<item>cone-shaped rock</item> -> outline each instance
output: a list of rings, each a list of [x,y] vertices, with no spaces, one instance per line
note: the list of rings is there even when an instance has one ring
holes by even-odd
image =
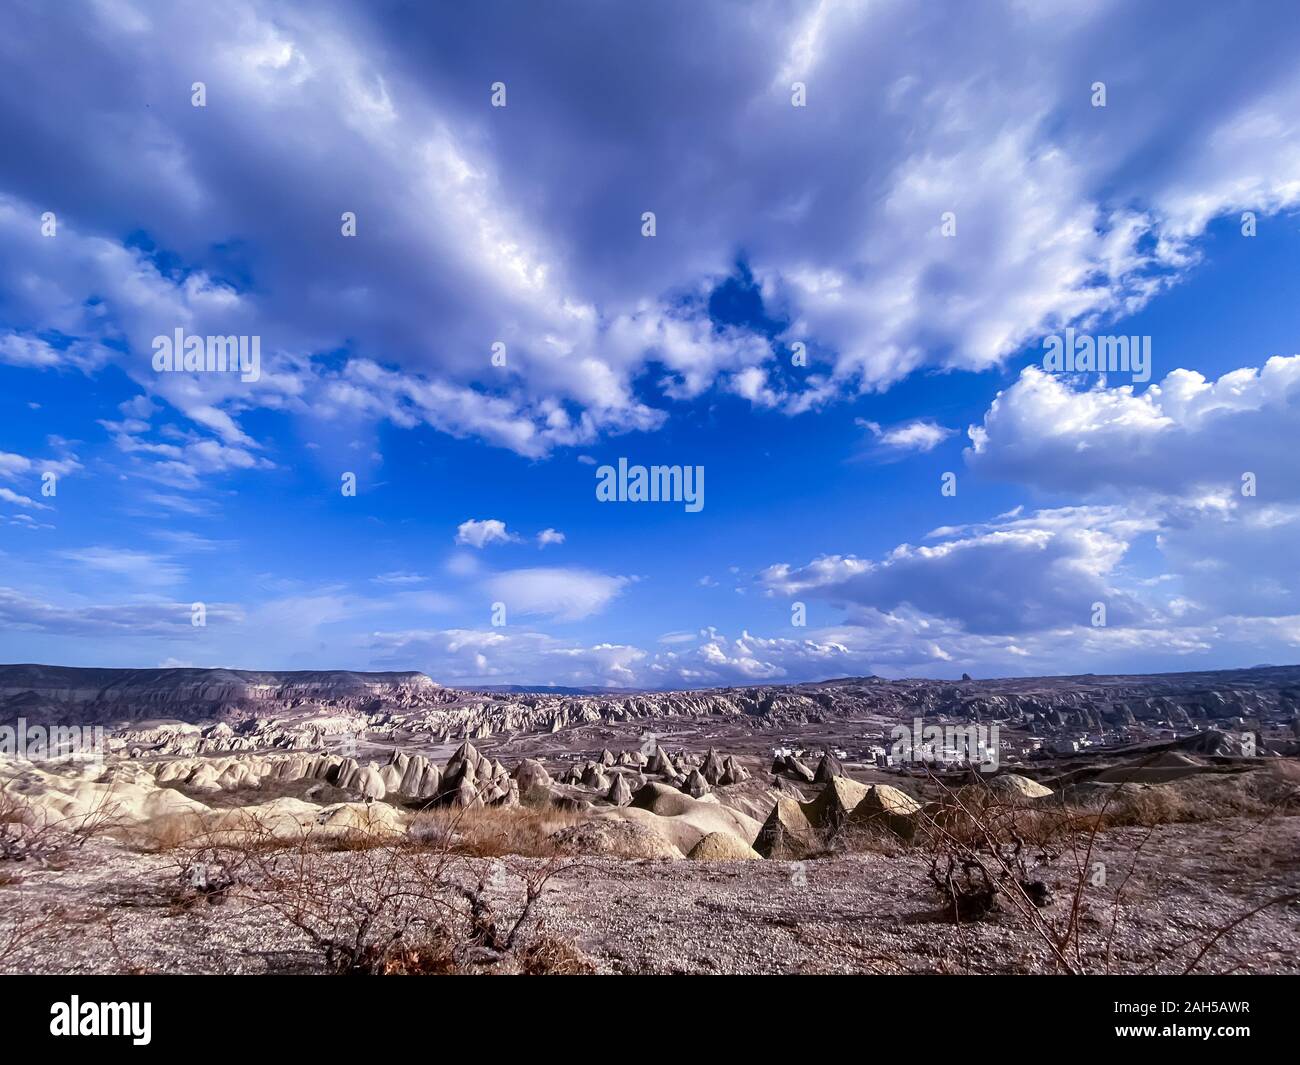
[[[720,783],[726,785],[742,783],[750,778],[749,772],[732,756],[728,756],[724,762],[723,773]]]
[[[354,782],[360,770],[359,762],[352,758],[344,758],[339,764],[330,782],[343,789],[348,789],[354,787]]]
[[[360,792],[364,799],[373,800],[383,799],[386,793],[386,786],[381,772],[373,766],[367,766],[359,771],[351,787]]]
[[[470,784],[463,782],[449,795],[449,805],[461,808],[481,805],[481,801],[475,788]]]
[[[447,763],[443,771],[443,788],[449,792],[455,791],[463,782],[473,788],[482,774],[480,768],[490,771],[490,763],[482,765],[486,761],[467,740],[460,746]]]
[[[799,759],[793,755],[788,757],[787,761],[788,771],[797,779],[807,783],[813,783],[815,775],[813,771],[804,763]]]
[[[834,777],[844,776],[844,770],[841,762],[829,752],[824,752],[818,764],[814,777],[815,783],[829,784]]]
[[[725,771],[723,761],[715,749],[710,748],[699,770],[710,785],[719,784]]]
[[[668,777],[675,777],[679,775],[677,768],[668,754],[662,748],[658,748],[652,757],[647,767],[648,772],[655,773]]]
[[[482,756],[467,739],[459,747],[447,764],[449,770],[454,766],[458,766],[462,764],[472,764],[476,766],[482,760]]]
[[[632,791],[623,774],[617,774],[614,779],[605,798],[615,806],[626,806],[632,801]]]
[[[591,788],[604,792],[609,786],[609,782],[600,766],[593,763],[587,766],[582,777],[582,785]]]
[[[701,798],[711,790],[710,786],[700,769],[692,769],[682,786],[682,790],[693,798]]]
[[[540,761],[533,759],[524,759],[516,768],[512,777],[517,781],[520,792],[525,794],[535,786],[548,786],[552,784],[552,779]]]
[[[778,799],[755,840],[754,849],[765,858],[780,860],[798,860],[804,858],[816,845],[816,836],[799,803],[792,799],[782,797]]]
[[[438,766],[427,762],[415,797],[422,798],[430,798],[437,795],[441,787],[441,773]]]

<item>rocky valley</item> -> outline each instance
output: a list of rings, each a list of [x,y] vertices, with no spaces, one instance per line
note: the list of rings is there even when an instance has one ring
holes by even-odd
[[[0,966],[14,971],[973,972],[1200,970],[1300,971],[1296,849],[1300,808],[1300,667],[1157,675],[940,681],[863,678],[692,691],[561,693],[451,689],[420,673],[259,672],[219,669],[104,670],[15,664],[0,668]],[[944,741],[900,746],[896,736],[924,726],[980,736],[980,752]],[[1100,856],[1102,874],[1070,862],[1082,841]],[[976,922],[988,941],[976,950],[961,929]]]

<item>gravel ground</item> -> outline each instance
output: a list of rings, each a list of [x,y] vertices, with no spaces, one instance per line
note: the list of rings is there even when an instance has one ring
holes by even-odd
[[[542,931],[577,945],[600,973],[1015,973],[1052,971],[1051,952],[1016,914],[958,927],[942,919],[921,856],[863,854],[797,863],[583,859],[554,876],[536,909]],[[61,869],[22,869],[19,879],[0,888],[0,970],[14,972],[123,972],[218,973],[311,972],[322,967],[302,936],[266,909],[236,898],[222,905],[181,909],[172,904],[179,874],[176,858],[137,854],[110,842],[94,841]],[[1268,822],[1233,821],[1164,827],[1145,840],[1132,875],[1124,881],[1146,829],[1108,832],[1089,861],[1106,863],[1107,887],[1091,888],[1082,921],[1087,970],[1181,972],[1212,933],[1271,897],[1300,889],[1300,816]],[[1227,933],[1197,968],[1199,972],[1300,973],[1300,906],[1272,905]],[[1059,896],[1045,914],[1063,920],[1069,855],[1045,876]],[[21,913],[46,921],[4,957],[6,941]],[[503,914],[518,906],[519,882],[508,876],[490,893]],[[542,867],[542,859],[508,859],[509,868],[529,873]],[[1116,893],[1122,883],[1115,933],[1110,931]]]

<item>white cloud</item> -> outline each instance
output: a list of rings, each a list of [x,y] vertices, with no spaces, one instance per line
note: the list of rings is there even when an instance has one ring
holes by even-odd
[[[857,424],[868,430],[881,448],[896,452],[928,452],[953,435],[957,431],[940,425],[929,419],[917,419],[891,426],[885,427],[874,421],[858,419]]]
[[[547,568],[539,567],[502,572],[486,580],[486,588],[495,599],[505,603],[509,615],[549,617],[557,621],[575,621],[600,612],[620,594],[629,581],[626,577],[605,575],[575,568]]]
[[[505,523],[496,519],[469,519],[458,526],[455,543],[474,547],[480,549],[491,543],[509,543],[517,541],[517,537],[507,531]]]
[[[414,660],[442,682],[465,685],[521,682],[566,685],[633,687],[643,682],[637,667],[648,655],[637,647],[608,643],[590,645],[518,629],[500,630],[446,629],[374,632],[369,642],[375,665],[402,668]]]
[[[15,492],[10,489],[0,486],[0,500],[19,506],[31,509],[50,509],[46,505],[39,503],[27,496]]]
[[[130,584],[148,587],[173,585],[182,581],[186,575],[184,568],[164,555],[108,546],[93,546],[86,548],[61,552],[61,557],[101,574],[123,579]]]
[[[566,538],[564,533],[552,528],[547,528],[537,534],[537,540],[539,548],[543,548],[549,545],[555,544],[556,545],[564,543]]]
[[[1254,473],[1260,500],[1300,499],[1300,356],[1270,358],[1261,369],[1241,368],[1210,382],[1198,372],[1179,368],[1140,393],[1131,385],[1108,387],[1098,380],[1091,388],[1078,389],[1067,379],[1029,366],[1011,387],[997,395],[980,425],[971,427],[967,463],[975,471],[1053,491],[1147,493],[1175,496],[1224,493],[1241,498],[1243,474]]]
[[[464,16],[454,11],[410,11],[398,22],[345,4],[327,9],[243,3],[236,18],[190,8],[151,12],[145,26],[115,17],[60,24],[58,64],[45,47],[12,57],[12,82],[38,91],[0,97],[0,107],[25,112],[10,149],[32,163],[28,183],[54,202],[74,202],[54,240],[40,236],[40,206],[11,194],[0,201],[0,281],[12,298],[0,359],[34,370],[94,372],[109,360],[226,449],[205,457],[131,448],[139,462],[161,461],[173,483],[265,464],[239,419],[259,406],[309,419],[348,417],[480,438],[530,457],[664,424],[673,402],[717,388],[794,413],[889,384],[922,367],[984,369],[1048,330],[1132,311],[1192,266],[1207,221],[1248,208],[1272,216],[1300,202],[1297,120],[1300,80],[1285,63],[1258,63],[1244,77],[1239,54],[1261,40],[1257,25],[1229,14],[1169,26],[1153,46],[1140,13],[1114,5],[1042,18],[1018,5],[933,22],[922,8],[823,1],[806,10],[720,8],[639,29],[635,51],[607,46],[628,36],[614,11],[575,27],[562,46],[545,32],[490,39],[493,52],[533,77],[538,123],[499,137],[458,88],[478,71]],[[156,375],[148,368],[149,341],[162,327],[264,336],[264,375],[255,387],[215,375]],[[732,272],[740,248],[782,335],[717,324],[706,311],[712,287]],[[197,64],[223,85],[227,124],[217,130],[158,109],[142,117],[137,102],[190,79]],[[95,72],[94,105],[83,138],[59,141],[61,91],[41,91],[54,71]],[[274,225],[287,239],[263,250],[256,286],[237,291],[211,249]],[[595,76],[626,83],[619,135],[646,150],[611,153],[603,103],[570,104]],[[1085,107],[1077,69],[1124,69],[1104,114]],[[363,238],[343,257],[330,218],[360,190]],[[1170,83],[1164,72],[1194,50],[1213,99]],[[685,67],[669,92],[638,75],[697,51],[714,59]],[[658,190],[661,226],[653,243],[637,235],[638,202]],[[771,341],[808,343],[816,363],[792,374]],[[115,238],[146,216],[163,256]],[[571,48],[599,57],[599,75],[566,69]],[[788,80],[808,79],[810,106],[790,108]],[[12,38],[42,41],[18,11],[5,27]],[[508,366],[492,367],[484,353],[495,339],[507,344]],[[656,383],[671,401],[658,408],[640,392]],[[946,211],[958,219],[954,238],[938,232]],[[1070,51],[1069,69],[1034,58]],[[1273,25],[1268,37],[1284,56],[1289,38]],[[342,364],[312,355],[347,348]]]
[[[426,582],[428,578],[418,573],[403,571],[393,571],[378,575],[372,579],[378,583],[393,586],[405,586],[418,584]]]
[[[1129,625],[1146,618],[1151,611],[1131,592],[1116,586],[1112,577],[1136,536],[1155,529],[1155,522],[1137,520],[1119,510],[1068,508],[979,528],[950,530],[947,541],[929,546],[900,545],[878,561],[838,555],[820,557],[797,569],[785,563],[770,566],[758,578],[770,594],[790,597],[814,594],[856,611],[864,608],[888,613],[905,607],[952,622],[971,633],[1008,634],[1089,622],[1094,602],[1106,603],[1109,625]]]

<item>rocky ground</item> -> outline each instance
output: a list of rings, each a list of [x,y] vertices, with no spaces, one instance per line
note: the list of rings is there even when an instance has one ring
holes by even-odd
[[[1051,952],[1014,913],[959,927],[944,919],[927,879],[923,855],[857,854],[802,862],[697,862],[583,857],[551,879],[537,909],[541,931],[573,943],[599,973],[1014,973],[1053,971]],[[0,921],[23,908],[55,916],[2,962],[9,972],[74,972],[249,973],[322,971],[321,957],[304,937],[267,909],[233,899],[222,906],[175,907],[178,867],[176,856],[143,855],[103,842],[90,844],[59,870],[32,870],[0,889]],[[1181,972],[1216,930],[1300,882],[1300,818],[1289,816],[1261,825],[1246,819],[1145,830],[1125,829],[1104,834],[1095,857],[1113,871],[1109,888],[1090,889],[1083,919],[1083,967],[1095,972]],[[1235,928],[1196,967],[1205,972],[1300,973],[1300,905],[1268,907]],[[544,859],[510,859],[510,877],[491,894],[503,912],[517,907],[521,892],[513,874],[540,867]],[[1050,920],[1063,921],[1069,905],[1062,899],[1045,911]],[[1062,869],[1055,876],[1063,887],[1069,878]]]

